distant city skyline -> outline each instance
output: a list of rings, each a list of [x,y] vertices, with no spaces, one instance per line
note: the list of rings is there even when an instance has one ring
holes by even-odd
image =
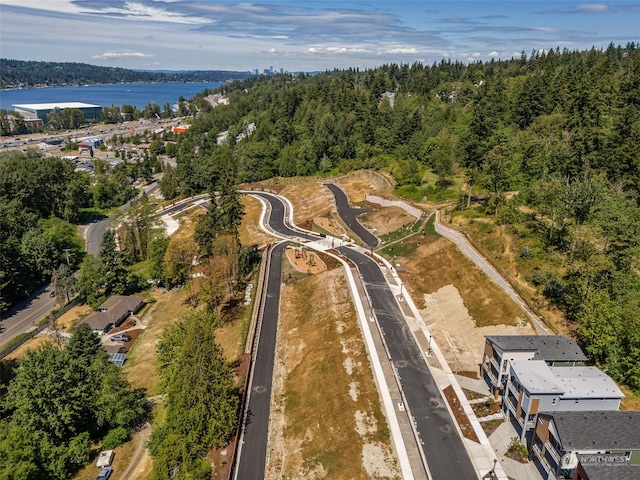
[[[13,59],[87,63],[96,65],[153,70],[216,70],[263,71],[272,67],[274,71],[312,71],[339,68],[371,68],[387,63],[433,63],[445,59],[468,62],[512,57],[553,48],[580,50],[639,41],[640,2],[501,1],[436,2],[417,0],[382,1],[362,0],[353,2],[277,0],[250,3],[200,0],[0,0],[0,57]]]

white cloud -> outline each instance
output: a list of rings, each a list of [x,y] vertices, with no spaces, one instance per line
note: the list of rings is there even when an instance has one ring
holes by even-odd
[[[140,19],[157,22],[179,23],[186,24],[208,24],[212,21],[206,18],[190,15],[186,15],[157,6],[153,6],[133,1],[126,1],[120,6],[106,7],[97,9],[92,13],[122,16],[129,19]]]
[[[418,54],[418,49],[414,47],[394,47],[396,48],[379,49],[378,52],[380,54],[403,55],[402,54]]]
[[[592,13],[597,13],[606,12],[610,10],[609,6],[605,4],[599,3],[587,3],[581,4],[576,5],[575,10],[582,11]]]
[[[495,58],[500,56],[499,52],[495,51],[493,51],[488,54],[488,57]]]
[[[331,46],[327,47],[311,47],[307,49],[307,53],[318,54],[353,54],[368,53],[367,49],[356,47],[346,47]]]

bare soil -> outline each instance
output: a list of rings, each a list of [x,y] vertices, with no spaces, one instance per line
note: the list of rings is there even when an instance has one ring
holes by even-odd
[[[386,420],[380,409],[380,400],[372,375],[350,295],[342,269],[333,269],[284,286],[282,290],[276,364],[274,368],[274,387],[270,429],[267,474],[268,479],[289,478],[312,479],[399,478],[397,463],[391,448]]]
[[[472,318],[458,289],[453,285],[449,284],[430,294],[424,294],[425,307],[421,312],[422,319],[431,331],[449,366],[454,371],[469,371],[478,372],[484,349],[486,335],[535,335],[534,328],[520,316],[519,325],[508,325],[500,324],[477,326],[477,322]],[[494,321],[500,321],[497,317]]]
[[[276,238],[268,234],[258,226],[262,209],[262,203],[258,199],[244,194],[241,199],[245,212],[239,231],[240,242],[243,246],[264,245],[275,240]]]
[[[477,365],[481,362],[484,345],[484,334],[535,333],[524,319],[524,314],[502,290],[490,280],[450,242],[442,237],[418,235],[404,241],[419,243],[415,252],[406,257],[396,257],[395,262],[400,265],[398,270],[417,306],[421,309],[423,321],[431,329],[452,370],[477,371]]]
[[[572,331],[563,314],[542,295],[540,291],[527,280],[533,273],[532,267],[536,265],[536,262],[528,262],[532,265],[527,266],[525,262],[517,262],[523,244],[519,238],[510,231],[508,226],[496,225],[493,218],[483,217],[470,219],[460,216],[452,217],[453,226],[465,232],[472,241],[474,245],[498,270],[502,272],[519,291],[522,296],[530,303],[553,329],[560,334],[571,335]]]
[[[381,207],[375,204],[366,204],[372,210],[364,214],[359,217],[359,222],[377,236],[383,235],[398,230],[404,226],[413,223],[416,219],[399,207]]]

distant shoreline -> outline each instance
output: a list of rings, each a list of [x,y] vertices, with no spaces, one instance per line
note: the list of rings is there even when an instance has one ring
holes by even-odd
[[[224,82],[215,82],[202,80],[200,81],[181,81],[175,80],[173,81],[150,81],[128,82],[97,83],[83,84],[65,84],[43,85],[42,84],[30,86],[16,87],[6,87],[4,88],[0,87],[0,91],[12,91],[32,89],[61,88],[74,87],[88,87],[114,85],[122,85],[165,84],[169,83],[182,84],[226,83],[228,80]]]

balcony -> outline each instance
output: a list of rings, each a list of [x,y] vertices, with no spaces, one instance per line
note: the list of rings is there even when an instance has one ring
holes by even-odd
[[[561,460],[561,457],[557,452],[551,443],[547,442],[545,444],[545,449],[547,453],[548,454],[552,457],[555,462],[559,465]]]

